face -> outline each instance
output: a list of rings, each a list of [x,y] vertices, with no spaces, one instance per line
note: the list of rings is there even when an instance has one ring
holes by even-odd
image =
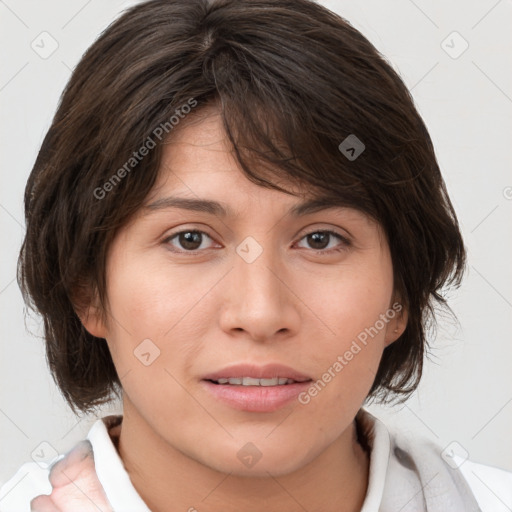
[[[403,332],[393,293],[392,263],[387,242],[378,224],[356,209],[334,207],[295,215],[291,209],[307,201],[309,197],[296,188],[289,194],[255,185],[243,175],[229,149],[219,115],[206,110],[201,118],[184,126],[165,147],[158,183],[142,209],[114,240],[107,260],[107,290],[110,312],[106,324],[92,314],[84,323],[92,334],[106,339],[124,389],[124,402],[166,445],[215,470],[243,475],[285,474],[308,464],[346,431],[365,399],[374,379],[383,349]],[[271,384],[254,386],[206,381],[238,376],[294,378],[295,383],[245,380],[245,384]],[[216,201],[226,212],[203,205],[191,210],[197,200]],[[260,453],[262,460],[252,467],[243,460]],[[229,369],[234,365],[250,365],[243,369]]]

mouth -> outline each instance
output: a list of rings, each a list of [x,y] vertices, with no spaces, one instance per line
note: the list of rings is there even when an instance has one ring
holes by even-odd
[[[203,386],[209,395],[223,404],[235,409],[247,412],[273,412],[292,402],[299,394],[307,389],[312,381],[312,378],[289,367],[275,364],[257,367],[253,365],[242,364],[228,367],[215,373],[203,376],[201,380]]]
[[[267,378],[239,377],[233,377],[231,378],[205,379],[214,384],[223,385],[250,386],[260,386],[267,387],[287,385],[293,384],[299,382],[308,382],[312,379],[305,379],[297,380],[285,377]]]
[[[223,385],[264,386],[269,386],[284,385],[296,382],[304,382],[308,380],[312,380],[311,377],[296,370],[288,366],[280,364],[268,364],[261,366],[243,363],[228,366],[219,371],[203,375],[202,380],[208,380],[215,383]]]

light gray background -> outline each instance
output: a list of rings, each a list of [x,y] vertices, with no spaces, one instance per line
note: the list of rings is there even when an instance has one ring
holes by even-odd
[[[402,429],[432,438],[443,448],[449,445],[459,455],[466,451],[472,460],[512,470],[512,380],[511,376],[512,346],[510,337],[512,297],[511,235],[512,184],[511,165],[512,83],[510,69],[512,1],[500,0],[461,1],[379,0],[350,1],[334,0],[320,2],[349,20],[386,56],[407,84],[430,131],[453,203],[458,214],[469,253],[469,272],[460,291],[450,293],[452,307],[460,320],[460,326],[441,319],[432,362],[427,362],[423,383],[406,405],[392,409],[372,407],[374,413]],[[15,280],[16,261],[24,230],[22,200],[25,184],[40,145],[53,117],[60,93],[83,52],[120,11],[136,2],[120,1],[0,0],[0,41],[3,59],[0,71],[1,159],[0,225],[2,245],[0,271],[1,348],[0,443],[0,484],[7,480],[44,440],[63,453],[85,436],[95,418],[76,419],[64,403],[46,368],[42,341],[26,331],[22,299]],[[45,30],[59,43],[55,53],[43,60],[30,45],[51,48],[48,36],[39,35]],[[41,332],[39,319],[28,320],[27,326],[33,333]],[[100,414],[118,412],[116,405]],[[466,43],[470,46],[459,56]]]

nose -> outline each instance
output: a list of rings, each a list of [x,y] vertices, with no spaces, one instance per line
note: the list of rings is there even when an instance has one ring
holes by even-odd
[[[230,271],[224,284],[222,311],[220,315],[220,327],[229,334],[247,338],[260,342],[269,342],[293,336],[298,332],[301,320],[299,309],[300,301],[293,291],[293,280],[290,273],[269,248],[265,249],[254,261],[249,262],[236,253],[233,258],[234,268]]]

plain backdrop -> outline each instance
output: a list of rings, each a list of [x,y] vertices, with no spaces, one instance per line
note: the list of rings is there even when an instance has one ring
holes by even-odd
[[[469,254],[469,271],[461,288],[449,294],[451,307],[459,319],[458,325],[448,317],[442,317],[420,388],[404,406],[389,408],[372,405],[371,412],[409,432],[432,438],[440,447],[469,457],[475,461],[512,470],[512,379],[511,375],[512,249],[512,177],[511,173],[512,79],[510,71],[512,2],[491,0],[468,1],[380,0],[349,1],[336,0],[320,2],[350,21],[384,54],[411,90],[418,109],[430,131],[447,186],[459,218]],[[0,1],[0,38],[2,61],[0,72],[0,145],[1,155],[0,222],[1,228],[0,307],[1,315],[0,484],[12,476],[42,442],[48,442],[62,454],[85,436],[96,417],[76,418],[66,406],[47,369],[42,339],[29,333],[41,333],[40,320],[32,318],[25,323],[23,302],[15,278],[16,261],[24,230],[22,203],[25,184],[44,136],[54,114],[60,93],[84,51],[121,11],[136,2],[88,0],[8,0]],[[118,403],[99,415],[121,411]]]

